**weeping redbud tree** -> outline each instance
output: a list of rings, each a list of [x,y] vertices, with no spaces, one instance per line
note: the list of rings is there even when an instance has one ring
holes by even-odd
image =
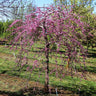
[[[25,55],[24,57],[24,53],[27,53],[28,56],[28,51],[29,50],[34,46],[34,44],[41,41],[41,46],[42,44],[44,45],[42,49],[41,48],[41,53],[44,55],[42,60],[44,60],[47,62],[42,65],[44,69],[41,69],[44,71],[45,69],[45,87],[46,92],[49,92],[49,74],[53,74],[51,73],[54,72],[56,72],[56,76],[59,78],[58,72],[59,73],[60,71],[60,75],[64,76],[64,71],[66,67],[66,63],[67,65],[67,66],[71,71],[75,70],[76,63],[80,61],[79,58],[80,55],[84,57],[85,51],[80,40],[85,38],[86,37],[85,32],[86,31],[84,28],[85,24],[80,20],[81,17],[72,12],[72,9],[66,9],[63,5],[62,9],[61,7],[57,7],[49,6],[51,7],[47,7],[43,10],[39,8],[37,8],[36,12],[27,15],[25,21],[19,20],[14,21],[10,26],[10,27],[15,26],[13,30],[12,28],[13,32],[12,35],[15,35],[15,37],[12,41],[12,47],[17,46],[20,44],[19,48],[21,48],[20,53],[21,54],[23,54],[23,56],[18,56],[17,61],[18,64],[22,67],[27,64],[28,64],[28,58],[29,57]],[[59,54],[63,56],[62,58],[64,59],[59,58],[60,60],[64,60],[67,62],[61,62],[62,68],[60,67],[62,69],[58,69],[58,60],[56,56],[55,60],[56,64],[55,69],[51,70],[53,69],[49,67],[50,65],[51,58],[50,57],[52,52],[55,52],[55,56],[57,54]],[[31,72],[36,68],[41,68],[40,64],[38,62],[38,60],[33,60],[35,61],[31,64],[28,65],[32,65],[34,67],[30,67],[30,66],[26,68],[27,72],[29,69]],[[52,50],[50,46],[54,45],[52,44],[56,44],[57,48],[56,50]],[[20,61],[24,61],[25,60],[27,61],[25,64],[22,62]],[[78,36],[80,36],[80,39],[78,39]],[[33,54],[32,56],[34,57]],[[39,57],[41,56],[40,54]],[[62,50],[64,51],[61,51]],[[38,55],[38,52],[37,53]],[[46,54],[43,54],[44,53]]]

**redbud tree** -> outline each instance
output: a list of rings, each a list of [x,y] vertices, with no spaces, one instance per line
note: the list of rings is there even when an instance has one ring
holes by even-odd
[[[42,8],[36,8],[38,9],[34,12],[26,16],[24,17],[26,17],[24,21],[20,20],[17,20],[13,22],[10,26],[11,27],[15,26],[13,30],[12,28],[13,32],[12,35],[15,35],[15,37],[12,41],[12,47],[16,46],[16,45],[20,44],[19,48],[21,48],[20,53],[21,54],[22,52],[23,56],[24,57],[19,56],[19,60],[17,60],[18,64],[21,64],[21,66],[25,66],[19,61],[25,60],[29,61],[28,60],[27,56],[24,56],[24,53],[28,53],[28,50],[31,49],[34,44],[37,43],[37,41],[33,39],[37,38],[35,39],[39,40],[38,43],[39,42],[42,41],[44,45],[41,51],[44,53],[45,53],[45,57],[42,58],[47,62],[43,65],[45,72],[45,88],[48,93],[49,91],[49,74],[50,74],[54,71],[56,72],[56,77],[58,74],[58,72],[62,72],[60,73],[63,77],[64,75],[63,71],[65,67],[64,65],[62,69],[60,69],[61,71],[57,71],[58,64],[57,57],[56,60],[56,65],[55,69],[56,70],[50,71],[49,65],[50,59],[50,54],[55,50],[51,50],[51,45],[56,44],[57,48],[55,51],[55,55],[56,54],[64,55],[64,60],[69,62],[62,62],[62,65],[68,63],[67,66],[70,66],[72,72],[72,68],[76,65],[76,62],[80,62],[79,57],[81,54],[84,58],[85,51],[80,40],[85,38],[86,37],[85,33],[86,31],[84,28],[85,24],[81,21],[81,17],[72,12],[72,9],[67,9],[63,6],[62,8],[58,6],[59,7],[55,7],[51,6],[49,7],[44,7],[44,10],[40,9]],[[31,71],[35,68],[40,68],[39,63],[37,64],[38,61],[34,60],[34,61],[31,65],[34,67],[27,67],[26,71],[30,70]],[[80,36],[81,39],[78,39],[77,35]],[[63,52],[59,50],[63,49]],[[74,65],[73,67],[73,62],[75,62]],[[41,44],[42,46],[42,43]]]

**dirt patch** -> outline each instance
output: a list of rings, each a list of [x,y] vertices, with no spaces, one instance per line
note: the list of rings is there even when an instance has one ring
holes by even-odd
[[[0,96],[9,96],[6,94],[1,94]]]
[[[0,58],[8,60],[15,60],[14,56],[10,54],[2,53],[0,51]]]

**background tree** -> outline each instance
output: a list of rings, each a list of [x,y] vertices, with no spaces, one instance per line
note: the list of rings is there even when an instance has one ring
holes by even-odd
[[[22,1],[21,4],[18,8],[18,5],[17,4],[13,4],[12,9],[11,8],[12,13],[11,16],[12,14],[12,18],[13,20],[20,19],[24,19],[25,12],[24,9],[25,11],[24,3]]]
[[[11,10],[12,12],[12,16],[11,14],[12,18],[10,18],[14,20],[18,19],[18,11],[19,7],[18,9],[17,5],[13,5]]]
[[[4,39],[5,37],[6,41],[8,39],[9,40],[8,36],[11,34],[11,31],[6,30],[10,27],[8,26],[11,25],[13,21],[12,20],[8,20],[6,21],[0,21],[0,38]],[[11,38],[10,37],[10,39],[11,39]]]
[[[4,19],[10,19],[23,18],[24,13],[25,15],[25,11],[24,11],[26,6],[29,6],[26,4],[29,4],[28,1],[29,3],[30,1],[30,6],[32,4],[33,7],[33,0],[29,1],[29,0],[0,0],[0,17],[4,17]],[[27,9],[26,13],[28,11]],[[31,9],[31,8],[30,7],[30,9]],[[32,10],[33,10],[33,9],[32,8]]]
[[[25,9],[26,13],[27,16],[29,14],[36,11],[36,4],[35,6],[34,2],[28,2],[28,4],[27,4]]]
[[[4,17],[10,18],[11,17],[11,13],[10,9],[11,9],[13,4],[15,3],[20,3],[22,1],[20,0],[1,0],[0,3],[0,15],[2,16],[6,16]],[[19,4],[18,5],[19,8]]]
[[[12,12],[12,19],[14,20],[19,19],[23,19],[24,20],[25,19],[24,16],[29,14],[35,11],[36,9],[36,7],[34,3],[30,1],[31,2],[27,2],[25,5],[25,2],[21,2],[21,4],[18,8],[18,5],[14,4],[13,5],[11,10]]]
[[[33,12],[34,10],[35,12],[35,4],[33,4],[33,0],[31,0],[29,3],[28,0],[1,0],[0,3],[0,13],[1,17],[4,17],[4,21],[1,21],[1,25],[0,23],[1,27],[0,36],[3,38],[9,39],[7,40],[9,41],[15,37],[13,36],[14,37],[10,36],[11,33],[12,32],[7,30],[9,26],[9,24],[11,24],[13,20],[19,19],[23,19],[24,21],[25,17],[24,19],[25,14],[28,14]]]
[[[59,5],[57,4],[62,5],[66,5],[64,6],[72,5],[75,11],[78,9],[80,10],[80,8],[82,8],[86,7],[86,8],[90,6],[91,7],[93,7],[93,1],[95,0],[54,0],[55,5]],[[74,7],[74,5],[75,5],[75,6]]]
[[[88,47],[95,44],[93,44],[93,38],[96,37],[91,35],[94,34],[95,34],[95,29],[94,31],[95,27],[96,26],[93,27],[94,24],[95,26],[95,20],[93,16],[95,14],[92,14],[92,13],[94,9],[94,3],[93,5],[94,0],[54,0],[56,6],[57,5],[59,4],[60,5],[66,5],[66,7],[69,7],[69,5],[72,5],[72,9],[73,13],[75,13],[82,16],[82,21],[89,25],[89,26],[90,27],[86,26],[87,31],[86,29],[86,39],[84,42],[82,39],[83,45],[84,43],[87,47],[87,51],[88,49]],[[80,37],[77,33],[77,36],[80,40]]]
[[[89,26],[86,27],[87,30],[86,35],[86,40],[83,41],[83,44],[87,46],[87,51],[90,46],[91,46],[93,50],[93,47],[96,47],[95,45],[96,41],[95,43],[96,39],[96,33],[95,35],[96,27],[96,21],[95,23],[96,15],[94,14],[87,14],[86,19],[84,16],[83,21],[86,22]],[[84,18],[85,18],[85,19],[84,20]]]

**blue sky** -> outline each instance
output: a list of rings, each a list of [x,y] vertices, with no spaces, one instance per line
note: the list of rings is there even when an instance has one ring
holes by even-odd
[[[43,7],[45,4],[45,6],[49,4],[53,3],[53,0],[35,0],[35,4],[39,7]]]

